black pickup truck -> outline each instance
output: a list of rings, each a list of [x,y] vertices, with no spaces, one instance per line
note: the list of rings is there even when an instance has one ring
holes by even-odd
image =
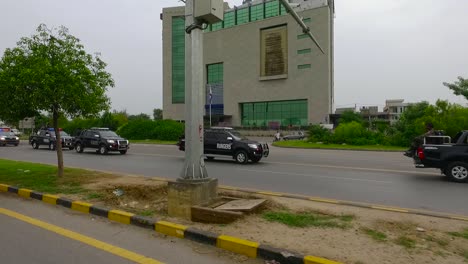
[[[44,129],[40,129],[35,135],[31,135],[29,138],[29,142],[33,148],[34,149],[38,149],[41,145],[45,145],[46,146],[51,150],[55,150],[56,148],[56,137],[54,128],[46,128]],[[70,150],[74,149],[73,141],[73,137],[70,136],[65,132],[60,129],[59,128],[62,144],[62,148],[69,148]]]
[[[264,157],[268,157],[269,153],[269,148],[267,144],[263,144],[256,141],[249,140],[233,129],[228,127],[213,127],[204,131],[204,153],[209,160],[214,159],[216,155],[223,156],[230,156],[237,162],[243,164],[247,163],[250,159],[254,163],[259,162]],[[179,150],[185,151],[185,140],[182,136],[178,141]]]
[[[461,183],[468,182],[468,130],[459,132],[452,140],[448,137],[440,136],[430,136],[424,139],[424,144],[418,148],[414,157],[415,165],[418,168],[437,168],[452,181]]]
[[[74,142],[76,152],[81,153],[83,152],[85,148],[92,148],[102,155],[106,154],[110,151],[118,151],[121,155],[126,154],[129,147],[129,141],[119,136],[114,132],[106,128],[93,128],[81,131],[80,135],[75,138],[75,144]]]

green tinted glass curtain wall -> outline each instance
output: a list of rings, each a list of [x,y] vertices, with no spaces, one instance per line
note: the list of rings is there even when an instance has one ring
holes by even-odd
[[[185,20],[181,17],[173,17],[172,20],[172,103],[185,103]]]

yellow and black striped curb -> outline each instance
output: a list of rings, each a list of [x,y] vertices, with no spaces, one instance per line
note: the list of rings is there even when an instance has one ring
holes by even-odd
[[[403,208],[392,206],[372,204],[349,201],[331,199],[316,197],[312,197],[303,195],[299,195],[286,193],[265,191],[250,189],[239,188],[227,186],[220,186],[219,188],[223,190],[233,191],[271,196],[287,198],[303,200],[324,203],[357,207],[376,210],[410,214],[426,216],[448,219],[455,220],[468,221],[468,216],[448,214],[444,213],[428,211],[424,211],[415,209]]]
[[[214,246],[225,250],[244,255],[253,258],[259,258],[267,260],[274,260],[282,264],[339,264],[341,263],[314,256],[305,256],[298,253],[261,244],[256,242],[225,235],[221,235],[165,221],[158,221],[149,218],[118,210],[112,210],[81,201],[75,201],[49,194],[45,194],[31,190],[3,184],[0,184],[0,192],[7,192],[16,194],[22,197],[35,199],[49,204],[62,206],[79,212],[108,218],[109,220],[125,224],[128,224],[153,230],[164,235],[176,237]]]

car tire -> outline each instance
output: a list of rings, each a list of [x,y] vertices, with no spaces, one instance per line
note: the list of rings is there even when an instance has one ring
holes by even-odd
[[[98,152],[99,150],[99,154],[104,155],[108,154],[108,150],[106,146],[104,145],[100,145]]]
[[[461,183],[468,182],[468,163],[462,162],[453,162],[447,167],[446,174],[448,177],[450,181]]]
[[[242,164],[246,164],[248,161],[248,157],[247,152],[243,150],[238,150],[240,151],[237,151],[234,157],[237,163]]]
[[[127,150],[121,150],[119,151],[121,155],[125,155],[127,152]]]
[[[82,143],[77,143],[75,147],[76,152],[78,153],[82,153],[84,150],[84,149],[81,144]]]
[[[69,147],[69,150],[73,150],[75,148],[73,147]]]
[[[207,159],[211,161],[215,159],[215,157],[211,156],[207,156]]]
[[[14,144],[14,146],[18,146],[20,144]]]
[[[56,148],[54,143],[49,143],[49,147],[48,145],[49,150],[55,150]]]
[[[32,144],[31,143],[33,149],[38,149],[39,147],[39,146],[36,141],[33,141]]]

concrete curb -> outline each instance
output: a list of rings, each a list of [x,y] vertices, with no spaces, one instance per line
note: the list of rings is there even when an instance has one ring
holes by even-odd
[[[83,213],[107,218],[112,221],[136,226],[153,230],[164,235],[185,239],[213,246],[239,254],[245,255],[252,258],[259,258],[267,260],[274,260],[282,264],[339,264],[341,263],[314,256],[306,256],[287,250],[275,248],[252,241],[230,236],[217,234],[165,221],[158,221],[119,210],[113,210],[95,206],[92,204],[80,201],[74,201],[56,196],[37,192],[31,190],[3,184],[0,184],[0,192],[7,192],[16,194],[21,197],[35,199],[50,204],[58,205]]]
[[[253,189],[248,189],[238,188],[227,186],[219,186],[219,190],[220,189],[228,191],[235,191],[247,193],[279,197],[295,199],[310,201],[315,202],[349,206],[357,207],[376,210],[410,214],[427,216],[447,219],[464,221],[468,221],[468,216],[460,215],[456,215],[444,213],[404,208],[397,207],[385,205],[371,204],[349,201],[330,199],[300,195],[286,193],[262,191]]]

